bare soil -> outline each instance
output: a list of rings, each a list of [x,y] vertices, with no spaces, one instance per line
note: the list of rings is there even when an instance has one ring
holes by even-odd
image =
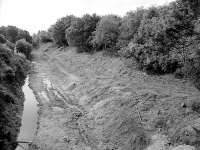
[[[34,92],[40,104],[38,130],[32,145],[30,149],[49,150],[140,150],[144,149],[153,150],[170,149],[181,144],[185,144],[198,147],[200,144],[197,131],[200,129],[200,121],[198,112],[192,111],[192,103],[198,101],[200,96],[200,92],[190,83],[184,80],[175,79],[172,75],[158,76],[151,76],[137,70],[132,67],[121,58],[104,56],[101,51],[92,55],[83,53],[80,54],[76,53],[76,48],[71,47],[67,48],[57,48],[48,43],[33,52],[34,60],[32,73],[30,76],[30,85]]]

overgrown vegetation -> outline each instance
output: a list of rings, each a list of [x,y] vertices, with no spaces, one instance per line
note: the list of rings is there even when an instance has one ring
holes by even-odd
[[[22,40],[18,40],[16,43],[16,49],[17,53],[21,53],[25,55],[27,59],[29,59],[30,61],[31,57],[32,45],[25,40],[26,39],[20,39]]]
[[[14,26],[10,26],[6,27],[2,26],[0,29],[0,148],[3,150],[12,150],[16,148],[17,144],[16,142],[19,129],[21,125],[21,120],[20,116],[22,112],[23,108],[24,97],[21,88],[23,84],[29,69],[29,63],[26,58],[21,56],[17,54],[18,52],[23,53],[30,60],[30,55],[32,48],[32,38],[28,32],[24,30],[18,28]]]
[[[12,52],[7,46],[0,44],[0,98],[0,146],[2,150],[12,150],[16,148],[17,144],[16,142],[19,129],[21,125],[21,120],[20,116],[23,108],[23,100],[24,102],[23,94],[21,88],[23,84],[27,74],[29,67],[27,60],[24,58],[12,53]]]
[[[102,17],[95,15],[85,15],[80,18],[73,16],[67,16],[60,19],[53,25],[51,27],[48,32],[58,46],[76,46],[81,47],[81,52],[93,52],[97,50],[103,50],[115,54],[117,53],[121,56],[132,59],[136,62],[139,68],[147,73],[156,74],[175,73],[176,77],[190,77],[197,85],[200,74],[199,54],[200,26],[199,18],[200,2],[197,0],[189,1],[191,0],[176,0],[168,5],[148,8],[149,9],[139,8],[134,11],[129,11],[125,16],[121,18],[115,15],[107,15]]]
[[[58,46],[68,46],[68,42],[66,38],[65,37],[65,33],[66,29],[70,27],[72,23],[72,22],[76,20],[76,17],[72,15],[68,16],[62,18],[58,20],[57,21],[54,25],[51,25],[53,26],[49,29],[52,34],[53,38],[55,42]]]
[[[93,43],[97,45],[99,46],[97,47],[104,47],[105,49],[108,48],[115,46],[119,33],[119,30],[121,19],[120,17],[113,15],[103,16],[99,23],[97,27],[95,32],[94,33]]]
[[[0,44],[4,44],[14,53],[15,49],[17,53],[21,53],[26,56],[26,58],[30,60],[31,56],[32,47],[33,39],[30,35],[28,31],[20,29],[14,26],[10,26],[4,27],[6,26],[1,26],[0,29]],[[50,40],[51,35],[50,37],[49,33],[44,31],[45,32],[41,32],[41,36],[40,36],[43,42]],[[34,43],[35,45],[35,40]],[[51,41],[52,43],[52,40]]]
[[[92,35],[96,28],[96,26],[100,19],[100,17],[95,14],[91,15],[85,14],[82,18],[78,18],[72,22],[69,28],[67,28],[65,32],[67,41],[70,46],[78,46],[82,48],[84,52],[85,51],[89,52],[91,51],[93,47],[92,42]]]
[[[18,40],[22,39],[26,39],[27,42],[32,43],[32,38],[28,31],[24,30],[21,29],[14,26],[10,26],[4,27],[6,26],[1,26],[0,29],[0,34],[1,34],[9,41],[13,43],[14,43]]]
[[[6,39],[4,35],[0,34],[0,43],[2,44],[6,43]]]

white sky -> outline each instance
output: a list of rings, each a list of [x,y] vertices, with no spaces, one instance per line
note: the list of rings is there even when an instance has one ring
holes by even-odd
[[[0,0],[0,26],[5,25],[14,25],[20,28],[28,30],[30,33],[34,33],[40,30],[45,30],[49,28],[52,24],[56,22],[57,19],[67,15],[73,14],[76,16],[81,16],[86,13],[90,14],[95,13],[99,15],[112,14],[124,15],[127,11],[134,10],[138,7],[142,6],[146,7],[165,4],[173,0]]]

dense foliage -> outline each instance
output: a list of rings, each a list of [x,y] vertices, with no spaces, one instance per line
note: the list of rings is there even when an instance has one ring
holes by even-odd
[[[26,41],[29,41],[27,42],[32,43],[32,38],[29,33],[28,31],[24,30],[21,29],[14,26],[10,26],[4,27],[6,26],[1,26],[0,29],[0,34],[4,35],[7,40],[13,43],[14,43],[18,40],[22,39],[26,39]]]
[[[84,40],[84,22],[80,19],[78,18],[72,22],[69,28],[67,28],[65,32],[66,34],[66,39],[70,47],[71,46],[81,46],[85,43],[83,42]]]
[[[40,38],[38,32],[37,34],[33,34],[32,37],[32,46],[36,48],[38,48],[40,44]]]
[[[92,41],[94,45],[98,47],[99,48],[103,48],[105,49],[115,47],[119,34],[119,29],[121,22],[121,18],[117,16],[113,15],[106,15],[108,16],[103,16],[99,22],[94,33],[93,41]]]
[[[135,11],[131,11],[126,13],[126,14],[122,19],[120,28],[120,32],[118,40],[117,45],[118,48],[122,48],[126,46],[127,46],[131,39],[133,39],[135,34],[136,34],[143,18],[143,15],[145,11],[143,8],[139,8]]]
[[[87,14],[82,17],[83,18],[78,18],[72,22],[69,28],[65,30],[66,36],[66,38],[69,44],[70,45],[82,47],[85,51],[91,51],[93,47],[92,42],[92,35],[96,28],[96,26],[98,22],[100,19],[96,14],[90,15]]]
[[[141,69],[151,73],[168,73],[178,71],[182,76],[189,75],[184,71],[190,72],[189,68],[193,69],[192,68],[191,64],[194,64],[197,58],[195,51],[200,48],[196,45],[199,41],[198,39],[199,31],[195,30],[195,25],[197,22],[197,14],[195,13],[196,9],[193,9],[192,4],[190,6],[190,1],[179,0],[172,3],[168,6],[159,7],[155,8],[150,8],[143,13],[143,18],[137,31],[127,47],[121,48],[120,52],[123,56],[127,57],[132,58],[137,61]],[[188,67],[187,69],[184,67]]]
[[[0,34],[0,43],[2,44],[6,43],[6,39],[4,35]]]
[[[99,21],[100,21],[100,17],[95,14],[91,15],[85,14],[87,15],[85,15],[81,18],[84,24],[83,29],[84,27],[84,37],[83,35],[84,41],[84,48],[88,51],[92,51],[93,45],[92,46],[93,33],[96,29],[96,27]]]
[[[44,31],[39,31],[38,34],[39,41],[43,43],[52,42],[53,42],[52,36],[51,36],[50,32]]]
[[[18,52],[24,53],[30,60],[30,54],[32,45],[30,43],[32,42],[32,38],[28,32],[24,30],[18,28],[14,26],[9,26],[5,27],[3,25],[0,29],[0,150],[11,150],[16,149],[17,143],[17,137],[21,124],[21,118],[20,118],[22,111],[23,107],[24,97],[22,90],[22,86],[26,77],[28,73],[29,67],[29,61],[15,52],[15,47]]]
[[[25,55],[27,59],[29,59],[30,61],[31,57],[32,45],[25,40],[26,39],[20,39],[22,40],[18,40],[16,43],[16,51],[19,53],[21,53]]]
[[[50,31],[52,34],[53,38],[55,42],[58,46],[68,46],[68,43],[65,37],[65,33],[66,29],[70,27],[71,23],[76,19],[76,17],[72,15],[68,16],[67,16],[57,20],[57,22],[55,24],[51,26]]]
[[[12,150],[16,148],[17,144],[16,139],[17,141],[17,137],[21,124],[21,120],[20,115],[22,111],[22,107],[24,100],[22,91],[21,87],[24,83],[24,81],[28,72],[29,64],[28,66],[28,61],[24,58],[12,53],[10,49],[5,45],[0,44],[0,140],[1,138],[0,143],[1,150]]]

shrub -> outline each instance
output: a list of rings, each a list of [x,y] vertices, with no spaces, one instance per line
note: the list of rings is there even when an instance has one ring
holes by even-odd
[[[11,52],[11,51],[4,46],[0,45],[0,78],[0,84],[2,80],[3,81],[9,82],[9,80],[5,80],[9,78],[16,83],[20,83],[18,81],[22,80],[22,78],[25,78],[26,74],[26,73],[28,70],[27,61],[23,58],[16,55],[12,53]]]
[[[33,47],[37,48],[39,46],[40,38],[39,40],[39,35],[37,34],[33,34],[32,39],[32,43]]]
[[[5,42],[6,44],[6,39],[4,35],[0,34],[0,43],[4,44]]]
[[[7,41],[6,44],[10,49],[14,51],[15,45],[15,44],[9,41]]]
[[[19,111],[18,113],[19,109],[23,104],[23,94],[21,88],[27,75],[29,67],[28,62],[23,58],[12,53],[11,52],[4,44],[4,46],[0,44],[0,98],[0,137],[1,141],[0,144],[1,150],[12,150],[16,148],[17,144],[17,136],[20,128],[21,122],[20,124],[21,120],[19,116],[18,117]]]
[[[43,43],[52,42],[53,42],[53,40],[49,32],[45,31],[41,31],[38,33],[38,37],[39,39],[38,40]]]
[[[173,3],[168,6],[161,7],[157,8],[151,8],[144,13],[143,18],[137,32],[134,37],[132,42],[132,46],[127,48],[122,49],[120,53],[125,54],[123,55],[128,55],[136,60],[140,65],[142,69],[150,73],[170,73],[176,71],[176,69],[181,67],[185,67],[188,61],[192,60],[192,56],[194,53],[195,46],[194,42],[196,38],[193,35],[194,31],[194,27],[190,8],[188,8],[186,4]]]
[[[16,43],[16,51],[24,54],[27,58],[28,59],[30,60],[31,59],[31,55],[32,45],[25,40],[26,39],[20,39],[22,40],[18,40]]]
[[[178,63],[175,57],[170,56],[170,51],[173,44],[173,42],[170,38],[167,31],[169,26],[170,26],[170,22],[173,22],[173,18],[167,17],[167,19],[164,18],[168,15],[169,14],[165,14],[166,16],[158,16],[158,10],[150,9],[150,10],[146,12],[138,30],[137,34],[135,34],[133,42],[131,42],[127,48],[122,49],[120,53],[124,54],[122,55],[128,55],[125,57],[131,57],[133,58],[140,64],[141,68],[149,73],[154,73],[158,74],[174,72],[178,66]]]
[[[192,65],[194,69],[192,71],[192,76],[190,77],[192,80],[195,86],[200,90],[200,52],[199,54],[200,49],[197,49],[196,52],[195,58],[192,59],[194,60],[192,64]]]

